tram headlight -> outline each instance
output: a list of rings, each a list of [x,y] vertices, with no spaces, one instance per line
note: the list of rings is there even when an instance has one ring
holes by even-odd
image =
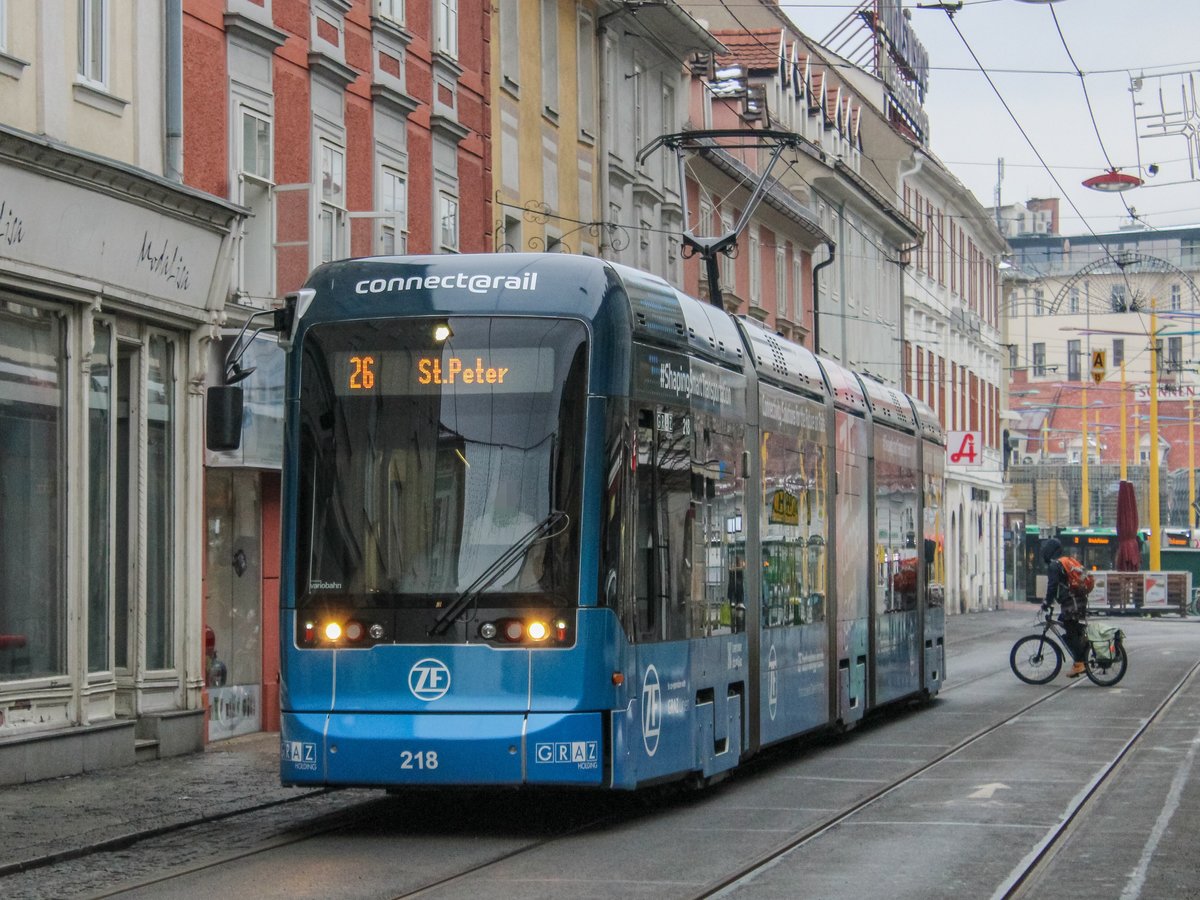
[[[486,640],[490,640],[496,637],[497,633],[497,628],[495,624],[491,622],[486,622],[481,625],[479,631],[481,637]]]
[[[549,634],[549,630],[545,622],[534,620],[528,624],[526,631],[530,640],[537,642],[545,640]]]
[[[511,642],[517,642],[521,640],[524,630],[522,623],[518,620],[514,619],[505,622],[503,632],[506,639]]]
[[[325,624],[323,631],[325,639],[331,642],[335,642],[341,638],[343,631],[342,627],[337,621],[330,621]]]
[[[344,630],[344,634],[347,640],[351,642],[357,642],[363,639],[366,633],[366,628],[364,624],[356,620],[351,620],[345,623]]]

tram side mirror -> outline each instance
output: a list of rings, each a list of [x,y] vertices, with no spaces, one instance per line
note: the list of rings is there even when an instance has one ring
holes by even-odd
[[[215,452],[237,450],[240,446],[243,416],[244,391],[239,385],[208,387],[206,409],[206,440],[208,449]]]

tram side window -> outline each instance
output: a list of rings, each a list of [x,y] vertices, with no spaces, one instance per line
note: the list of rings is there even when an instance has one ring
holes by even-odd
[[[696,414],[692,464],[692,502],[689,517],[692,531],[691,546],[692,571],[689,625],[691,636],[699,637],[745,631],[746,560],[745,555],[744,480],[741,473],[741,460],[744,437],[740,427],[710,415]]]
[[[636,634],[636,618],[630,582],[631,574],[626,556],[628,535],[626,528],[625,514],[628,507],[628,493],[633,465],[631,432],[625,409],[618,401],[611,401],[607,419],[605,458],[605,487],[603,500],[598,595],[600,604],[614,609],[627,635]]]
[[[823,622],[826,616],[828,523],[826,505],[824,450],[818,442],[772,432],[764,439],[764,465],[765,501],[763,515],[763,573],[764,623],[768,626],[808,624]]]
[[[687,537],[687,521],[691,506],[691,418],[686,410],[668,407],[639,410],[637,436],[637,520],[635,536],[635,586],[637,610],[637,638],[644,641],[683,639],[686,635],[687,602],[692,564]]]
[[[923,558],[923,547],[919,550],[916,543],[915,521],[917,504],[916,475],[912,468],[880,460],[876,464],[876,529],[878,536],[876,543],[877,612],[894,613],[917,608],[917,567]]]

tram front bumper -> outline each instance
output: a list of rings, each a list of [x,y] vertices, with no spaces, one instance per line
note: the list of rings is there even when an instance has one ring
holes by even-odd
[[[283,713],[281,717],[281,782],[286,785],[376,786],[383,787],[450,785],[601,785],[605,779],[602,721],[600,713],[454,714],[403,713]]]

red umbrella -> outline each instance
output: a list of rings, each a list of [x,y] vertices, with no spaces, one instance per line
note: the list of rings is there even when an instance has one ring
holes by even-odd
[[[1136,499],[1132,483],[1128,481],[1120,481],[1117,500],[1117,549],[1114,564],[1116,571],[1139,571],[1141,562],[1141,554],[1137,537],[1138,525],[1138,516]]]

